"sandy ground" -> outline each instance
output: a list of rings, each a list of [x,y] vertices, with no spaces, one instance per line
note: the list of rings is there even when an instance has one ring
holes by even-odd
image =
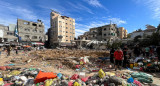
[[[74,70],[65,68],[59,68],[56,66],[54,66],[58,63],[55,63],[55,65],[48,65],[48,63],[44,61],[35,60],[31,60],[31,61],[27,63],[23,63],[26,61],[20,61],[20,63],[19,61],[17,65],[15,61],[15,66],[12,67],[28,68],[39,68],[46,71],[51,72],[58,73],[62,73],[66,75],[70,76],[76,73],[79,73]],[[25,59],[25,57],[27,62],[28,60],[29,61],[27,58],[33,58],[35,57],[29,54],[30,53],[34,51],[26,52],[21,51],[23,52],[21,52],[17,55],[14,54],[16,53],[12,51],[11,54],[11,56],[7,56],[5,52],[3,52],[0,58],[0,66],[4,66],[8,64],[10,64],[10,60],[13,59],[17,59],[17,58],[21,59],[21,58]],[[149,73],[152,74],[154,76],[153,81],[153,85],[150,86],[154,86],[154,84],[160,86],[160,73]],[[94,73],[88,73],[85,75],[90,76],[96,73],[97,72],[92,72]],[[111,71],[116,72],[112,70],[111,70]],[[118,72],[119,72],[121,71],[116,71]],[[53,62],[52,64],[54,64]],[[148,86],[147,84],[146,86]]]

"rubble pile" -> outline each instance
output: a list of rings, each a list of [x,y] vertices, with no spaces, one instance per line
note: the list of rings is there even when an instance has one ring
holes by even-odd
[[[81,57],[88,56],[96,58],[99,57],[108,57],[109,56],[109,52],[107,51],[103,51],[89,50],[70,50],[68,49],[60,50],[54,49],[56,50],[46,50],[42,52],[43,51],[36,51],[32,53],[31,54],[35,56],[38,56],[40,58],[45,58],[43,59],[48,58],[58,58],[73,57]]]
[[[93,75],[91,76],[87,76],[86,77],[85,72],[78,72],[74,74],[71,76],[65,75],[61,73],[46,72],[46,71],[40,69],[32,68],[15,68],[9,67],[11,68],[7,68],[4,70],[0,70],[0,86],[145,86],[143,85],[147,83],[147,85],[148,85],[153,82],[152,78],[154,77],[152,75],[140,72],[130,71],[131,70],[124,71],[114,72],[116,71],[110,72],[105,72],[101,69]]]

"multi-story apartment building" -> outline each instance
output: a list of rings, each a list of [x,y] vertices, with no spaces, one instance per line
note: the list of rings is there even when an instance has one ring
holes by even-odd
[[[124,38],[128,38],[127,37],[128,32],[125,28],[124,33]]]
[[[123,27],[119,27],[118,30],[118,36],[121,40],[122,39],[127,37],[127,30]]]
[[[50,14],[50,23],[51,27],[49,31],[50,31],[49,34],[49,40],[50,46],[53,46],[60,43],[62,44],[63,43],[69,44],[73,41],[71,40],[74,40],[75,34],[75,19],[65,16],[61,16],[59,13],[52,10],[52,12]]]
[[[11,24],[9,26],[0,25],[0,42],[12,42],[13,43],[13,42],[17,42],[17,37],[14,36],[14,29],[17,27],[15,25],[12,24],[12,25]],[[11,27],[11,26],[13,26]]]
[[[116,40],[117,38],[117,25],[115,24],[108,24],[110,25],[106,25],[98,27],[92,28],[87,32],[86,32],[82,35],[77,38],[80,39],[84,37],[85,37],[86,40],[92,40],[103,41],[107,41],[112,42]]]
[[[44,42],[45,40],[44,26],[43,22],[40,21],[42,20],[38,20],[37,22],[28,21],[20,19],[18,19],[17,22],[17,26],[19,41],[22,42]]]

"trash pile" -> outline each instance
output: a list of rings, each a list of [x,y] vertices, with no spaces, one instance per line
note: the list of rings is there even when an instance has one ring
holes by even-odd
[[[134,60],[130,61],[130,68],[137,70],[148,72],[159,72],[160,70],[160,62],[158,62],[158,58],[157,57],[151,58],[146,58],[138,57],[133,61]]]
[[[45,72],[44,70],[33,68],[13,68],[6,66],[1,66],[0,73],[0,86],[119,86],[117,85],[125,86],[143,86],[144,83],[148,83],[148,84],[153,82],[152,78],[154,77],[152,75],[140,72],[130,71],[131,70],[120,72],[122,71],[116,72],[105,72],[101,69],[93,75],[91,76],[86,76],[85,72],[76,72],[78,73],[71,75],[73,76],[68,76],[61,73]]]

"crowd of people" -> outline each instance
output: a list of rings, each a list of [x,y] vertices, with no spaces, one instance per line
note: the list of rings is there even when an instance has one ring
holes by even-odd
[[[120,71],[122,67],[127,68],[125,67],[129,67],[130,61],[129,63],[129,59],[132,59],[130,58],[135,59],[137,57],[142,56],[140,57],[147,58],[158,57],[159,62],[160,60],[160,46],[152,47],[154,46],[147,47],[149,46],[145,47],[141,47],[138,45],[137,44],[134,48],[130,48],[126,45],[121,49],[120,47],[116,49],[112,48],[110,51],[110,60],[111,64],[113,64],[115,68],[115,72],[119,66]]]

